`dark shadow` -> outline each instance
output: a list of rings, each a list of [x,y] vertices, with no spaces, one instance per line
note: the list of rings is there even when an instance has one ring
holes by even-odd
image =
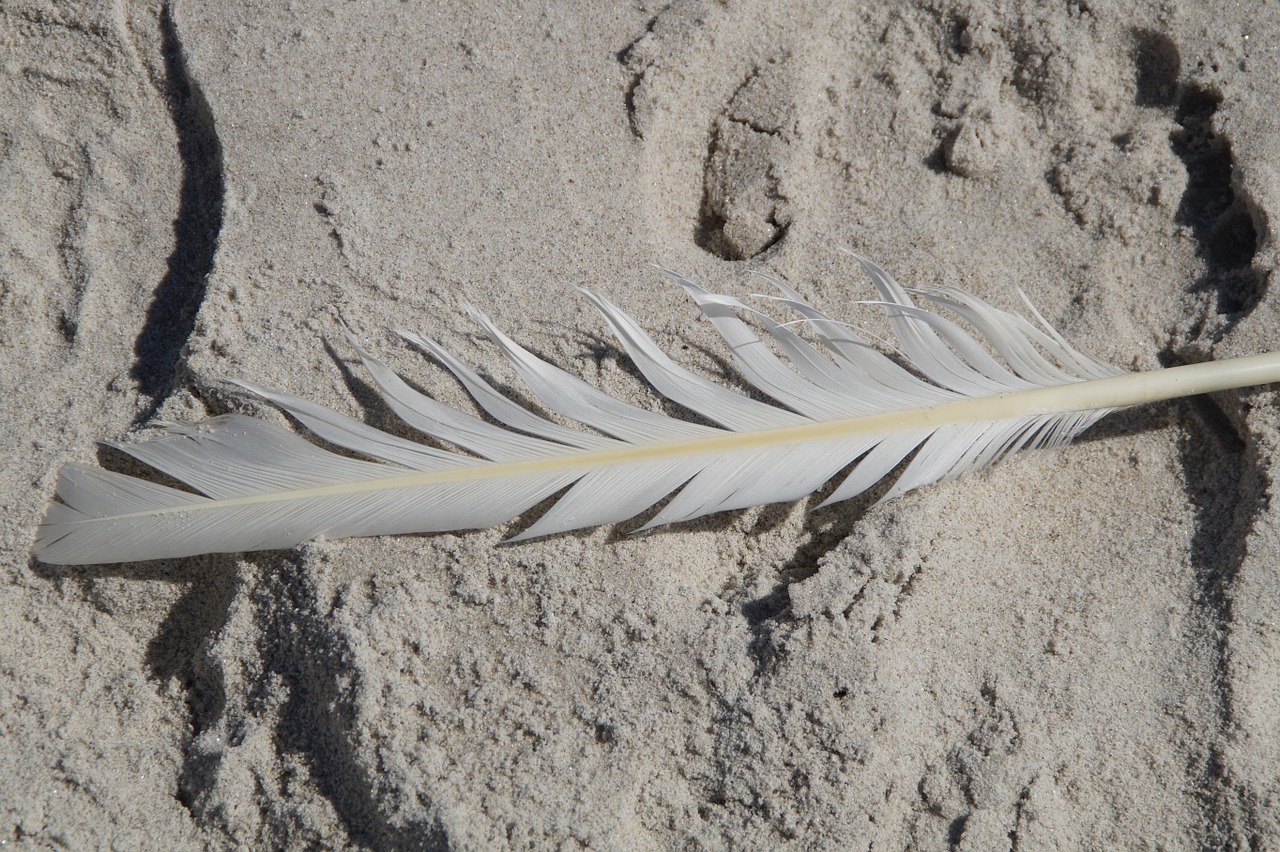
[[[1249,790],[1232,781],[1218,753],[1217,737],[1228,736],[1235,726],[1232,661],[1229,642],[1234,626],[1232,600],[1236,578],[1247,555],[1248,538],[1258,514],[1266,508],[1268,479],[1256,447],[1210,395],[1177,400],[1174,404],[1184,412],[1179,448],[1188,502],[1195,508],[1195,526],[1190,552],[1196,590],[1190,609],[1196,615],[1195,634],[1187,639],[1207,646],[1214,669],[1212,682],[1207,684],[1217,707],[1217,730],[1206,753],[1189,768],[1200,807],[1203,848],[1228,848],[1237,833],[1231,814],[1249,815]],[[1185,362],[1170,352],[1161,359],[1171,367]]]
[[[1206,263],[1206,274],[1192,286],[1195,291],[1211,291],[1217,294],[1216,310],[1220,314],[1244,315],[1261,299],[1264,285],[1252,264],[1258,245],[1258,236],[1250,212],[1233,189],[1233,155],[1229,141],[1214,130],[1213,118],[1223,98],[1219,92],[1193,85],[1184,86],[1175,111],[1175,119],[1180,127],[1169,136],[1172,150],[1183,162],[1187,172],[1187,185],[1176,214],[1177,221],[1189,228],[1198,244],[1197,253]]]
[[[300,756],[320,793],[331,803],[351,841],[362,847],[393,850],[435,850],[448,848],[447,837],[438,821],[403,826],[390,824],[378,799],[379,781],[360,759],[357,726],[357,680],[350,677],[350,651],[344,636],[327,621],[330,602],[317,599],[314,586],[305,579],[315,566],[302,549],[286,553],[263,553],[206,559],[190,592],[177,604],[150,648],[149,660],[157,672],[194,673],[197,687],[190,691],[194,729],[186,745],[175,796],[200,824],[215,826],[221,824],[223,759],[229,749],[236,749],[256,723],[275,715],[270,709],[282,684],[288,696],[275,722],[274,745],[280,753]],[[263,668],[244,698],[242,713],[230,719],[221,703],[223,661],[208,655],[210,638],[221,628],[236,594],[247,594],[255,613],[255,649],[245,649]],[[241,559],[254,564],[248,574],[259,578],[243,588],[232,566]],[[223,725],[223,736],[209,743],[198,734]],[[161,651],[166,636],[181,650],[177,653]]]
[[[68,581],[79,586],[86,599],[99,609],[103,609],[94,588],[98,580],[110,578],[149,582],[162,581],[186,586],[163,620],[147,647],[145,660],[152,677],[163,684],[173,678],[178,679],[184,692],[192,731],[184,743],[185,762],[199,761],[190,748],[192,741],[205,730],[217,724],[225,704],[225,685],[217,664],[207,657],[210,640],[225,624],[239,585],[238,554],[213,554],[207,556],[100,565],[70,566],[45,565],[32,559],[29,567],[33,574],[55,583]],[[192,768],[187,764],[180,775],[177,797],[185,807],[192,807],[186,781]]]
[[[949,845],[951,849],[958,849],[963,839],[971,814],[965,813],[955,818],[949,823],[947,837]]]
[[[940,175],[950,175],[952,171],[948,163],[948,151],[953,143],[957,131],[940,129],[934,133],[939,140],[926,157],[921,162],[930,172]]]
[[[1181,60],[1179,51],[1174,43],[1167,35],[1151,30],[1138,30],[1133,33],[1134,42],[1132,56],[1135,73],[1135,103],[1140,106],[1159,107],[1165,108],[1173,106],[1178,97],[1178,82],[1181,72]]]
[[[197,736],[217,720],[225,704],[224,682],[217,670],[205,657],[208,644],[225,623],[238,587],[235,556],[203,557],[194,563],[186,589],[172,607],[147,647],[146,661],[153,677],[163,683],[176,677],[185,692],[192,728],[192,736]]]
[[[330,602],[317,599],[315,586],[305,579],[314,566],[297,549],[283,559],[268,557],[270,564],[260,566],[264,582],[256,591],[258,608],[269,622],[263,626],[263,654],[274,674],[287,684],[289,697],[280,716],[275,738],[281,751],[303,754],[322,794],[333,804],[352,841],[381,850],[443,850],[451,848],[443,825],[436,819],[423,824],[393,825],[384,813],[376,792],[383,786],[360,758],[358,736],[358,695],[360,680],[351,676],[351,652],[345,637],[327,620]],[[264,676],[258,682],[267,684],[272,677]]]
[[[1173,402],[1183,413],[1178,422],[1184,423],[1179,445],[1189,503],[1195,508],[1196,526],[1191,545],[1191,559],[1196,571],[1200,595],[1197,602],[1208,624],[1207,634],[1215,637],[1222,703],[1228,716],[1231,702],[1226,643],[1231,623],[1230,589],[1246,554],[1247,538],[1255,516],[1265,504],[1265,477],[1259,466],[1255,448],[1240,434],[1227,413],[1209,396],[1197,396]],[[1172,367],[1185,362],[1170,353],[1162,360]]]
[[[198,86],[191,80],[170,7],[167,3],[160,16],[167,101],[178,139],[178,151],[183,170],[177,215],[173,223],[174,247],[168,261],[168,271],[154,291],[152,301],[134,347],[135,362],[130,371],[144,395],[154,398],[151,408],[140,415],[137,422],[148,420],[175,382],[182,351],[193,330],[196,316],[204,295],[206,276],[211,272],[222,221],[224,186],[222,152],[210,108]]]

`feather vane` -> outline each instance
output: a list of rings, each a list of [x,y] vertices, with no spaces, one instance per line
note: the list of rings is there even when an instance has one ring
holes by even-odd
[[[472,315],[543,406],[593,431],[566,427],[512,401],[461,360],[421,334],[400,333],[451,371],[493,422],[446,406],[410,386],[347,333],[348,339],[388,405],[407,425],[464,453],[412,442],[295,396],[246,382],[237,384],[283,410],[319,438],[369,460],[332,453],[279,426],[235,413],[195,425],[169,425],[160,438],[114,446],[198,493],[80,464],[66,464],[33,548],[36,559],[53,564],[93,564],[290,547],[311,539],[479,529],[507,522],[559,492],[552,506],[513,541],[631,519],[670,497],[641,530],[728,510],[801,499],[850,467],[823,506],[864,494],[905,461],[905,468],[881,500],[988,465],[1023,448],[1063,445],[1114,408],[1187,394],[1280,381],[1280,353],[1134,374],[1080,353],[1038,315],[1035,323],[954,288],[909,292],[870,260],[854,255],[872,280],[906,366],[805,301],[779,280],[778,304],[795,312],[820,344],[731,297],[711,293],[671,273],[722,336],[741,375],[776,405],[753,399],[693,373],[672,361],[631,317],[606,299],[585,291],[637,367],[658,392],[714,425],[682,420],[622,402],[527,351],[474,309]],[[986,347],[959,323],[914,303],[912,296],[947,310],[978,332]],[[785,361],[741,317],[754,314]]]

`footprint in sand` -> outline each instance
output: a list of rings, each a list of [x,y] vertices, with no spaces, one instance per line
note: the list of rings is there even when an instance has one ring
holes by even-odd
[[[716,10],[679,6],[668,9],[652,21],[646,33],[623,51],[619,59],[633,76],[626,99],[633,132],[644,141],[650,206],[668,238],[690,239],[710,253],[725,260],[745,260],[761,256],[778,246],[787,234],[794,216],[791,195],[797,187],[788,169],[800,133],[793,93],[803,88],[782,21],[768,4],[754,3],[729,15]]]

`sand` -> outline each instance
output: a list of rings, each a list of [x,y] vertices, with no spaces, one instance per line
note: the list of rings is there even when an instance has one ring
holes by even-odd
[[[1280,438],[1275,391],[1253,390],[1117,413],[1068,449],[1033,453],[877,507],[870,498],[816,512],[816,500],[737,512],[640,538],[609,528],[498,547],[508,530],[318,543],[287,551],[72,569],[39,565],[28,551],[62,463],[121,463],[94,441],[128,435],[152,419],[194,420],[234,410],[286,421],[227,382],[249,378],[394,429],[337,330],[340,316],[392,365],[447,403],[469,405],[439,368],[393,338],[396,327],[423,331],[520,394],[512,373],[461,310],[470,301],[540,355],[620,397],[661,410],[573,286],[589,286],[626,307],[681,364],[733,384],[710,329],[649,264],[660,263],[737,296],[761,289],[748,270],[778,274],[831,314],[871,324],[867,284],[841,246],[865,252],[910,285],[956,284],[1011,309],[1020,289],[1081,349],[1131,369],[1280,349],[1280,303],[1269,289],[1280,258],[1280,15],[1267,3],[1124,2],[698,3],[605,6],[387,3],[7,3],[0,11],[0,426],[9,448],[0,498],[0,844],[26,848],[470,848],[1265,849],[1280,846],[1280,509],[1271,494]]]

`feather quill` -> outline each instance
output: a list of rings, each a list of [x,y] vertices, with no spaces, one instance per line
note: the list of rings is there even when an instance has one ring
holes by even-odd
[[[402,331],[403,338],[436,358],[462,383],[491,421],[458,411],[417,391],[347,335],[390,408],[413,429],[466,450],[465,454],[406,440],[297,397],[246,382],[237,384],[282,409],[318,437],[370,460],[334,454],[277,425],[234,413],[196,425],[172,425],[156,440],[112,445],[199,493],[79,464],[66,464],[34,545],[35,558],[50,564],[94,564],[291,547],[311,539],[477,529],[507,522],[560,491],[558,499],[514,541],[627,520],[670,498],[641,530],[759,504],[800,499],[851,467],[823,506],[857,497],[910,458],[881,500],[991,464],[1018,449],[1062,445],[1116,408],[1186,395],[1280,381],[1280,353],[1132,374],[1078,352],[1037,314],[1038,325],[956,289],[908,291],[870,260],[854,255],[871,278],[908,369],[777,281],[781,305],[797,313],[821,344],[814,346],[790,327],[670,272],[721,334],[741,375],[776,405],[749,398],[684,369],[667,357],[631,317],[604,298],[584,291],[642,373],[659,392],[715,426],[673,418],[622,402],[529,353],[476,310],[470,312],[544,406],[593,430],[571,429],[518,405],[431,339]],[[953,320],[914,304],[912,295],[949,311],[978,332],[986,346]],[[740,316],[755,313],[784,360]]]

